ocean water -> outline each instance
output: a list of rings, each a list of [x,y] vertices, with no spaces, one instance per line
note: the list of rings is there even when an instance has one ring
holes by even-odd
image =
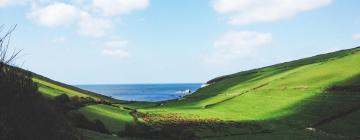
[[[152,102],[161,101],[180,98],[186,94],[179,92],[180,91],[188,90],[195,91],[200,88],[202,84],[120,84],[118,85],[77,85],[77,87],[97,93],[112,97],[116,99],[122,100],[133,101],[147,101]]]

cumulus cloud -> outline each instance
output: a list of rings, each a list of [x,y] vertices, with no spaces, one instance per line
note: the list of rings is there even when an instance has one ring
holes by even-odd
[[[130,55],[128,51],[127,52],[128,42],[129,41],[125,40],[115,39],[105,43],[101,52],[102,55],[109,56],[113,58],[122,59],[124,59],[130,57]]]
[[[58,26],[71,24],[75,22],[78,18],[79,16],[80,10],[73,6],[68,4],[62,3],[56,3],[44,7],[38,8],[33,8],[33,9],[28,15],[29,18],[33,20],[37,23],[41,25],[52,27]]]
[[[128,14],[134,11],[138,10],[142,10],[146,9],[149,5],[149,0],[93,0],[93,7],[99,10],[105,15],[109,16],[120,15]]]
[[[82,0],[76,0],[68,3],[64,2],[37,2],[30,13],[28,13],[28,18],[40,25],[49,27],[68,26],[76,26],[78,34],[91,37],[101,37],[105,35],[113,27],[114,23],[114,16],[121,17],[126,14],[130,14],[130,13],[138,10],[142,10],[148,7],[149,3],[149,0],[93,0],[88,3]]]
[[[272,39],[272,34],[270,33],[265,33],[250,31],[231,31],[224,34],[220,37],[214,42],[214,47],[212,51],[206,59],[206,61],[211,63],[218,64],[226,64],[237,59],[245,57],[249,55],[257,49],[270,43]]]
[[[243,25],[260,22],[268,22],[291,18],[301,12],[309,11],[318,8],[331,4],[333,0],[260,0],[212,0],[211,4],[215,11],[221,14],[229,15],[229,23],[236,25]]]
[[[353,38],[355,40],[360,40],[360,33],[358,33],[354,35]]]

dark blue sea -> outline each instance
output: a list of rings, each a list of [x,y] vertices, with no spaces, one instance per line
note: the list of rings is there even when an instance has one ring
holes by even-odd
[[[181,93],[181,91],[188,90],[195,91],[201,87],[201,84],[120,84],[118,85],[77,85],[77,87],[97,93],[112,97],[116,99],[122,100],[133,101],[147,101],[152,102],[161,101],[179,98],[187,94]]]

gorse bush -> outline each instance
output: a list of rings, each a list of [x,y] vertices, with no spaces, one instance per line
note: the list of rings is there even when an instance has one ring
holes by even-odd
[[[37,85],[32,80],[32,73],[10,65],[13,63],[20,51],[15,51],[9,55],[8,50],[10,32],[15,28],[13,28],[0,38],[0,140],[75,140],[80,139],[75,130],[62,114],[55,111],[53,105],[37,91]]]

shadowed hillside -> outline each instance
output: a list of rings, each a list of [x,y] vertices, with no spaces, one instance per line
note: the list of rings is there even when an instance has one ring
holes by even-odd
[[[75,129],[72,126],[70,122],[66,119],[64,115],[58,112],[53,105],[53,103],[43,97],[38,91],[37,85],[32,80],[32,73],[23,70],[9,65],[14,63],[14,61],[19,53],[19,51],[14,51],[11,55],[8,46],[8,38],[14,28],[3,35],[0,39],[0,140],[44,140],[48,139],[57,140],[77,140],[81,138],[81,136],[77,134]]]
[[[0,140],[77,140],[88,139],[81,132],[87,132],[80,129],[86,129],[89,131],[95,131],[92,133],[103,133],[103,135],[110,134],[109,132],[102,122],[98,119],[90,120],[76,110],[87,105],[100,104],[109,104],[110,101],[116,101],[111,98],[76,88],[56,82],[15,66],[13,66],[20,51],[9,51],[9,38],[11,33],[16,27],[5,33],[0,39]],[[66,90],[55,96],[49,96],[56,94],[54,93],[49,95],[41,91],[38,85],[44,86],[45,81],[49,90],[51,86]],[[65,93],[76,93],[83,96],[71,96]],[[51,81],[51,83],[46,81]]]

